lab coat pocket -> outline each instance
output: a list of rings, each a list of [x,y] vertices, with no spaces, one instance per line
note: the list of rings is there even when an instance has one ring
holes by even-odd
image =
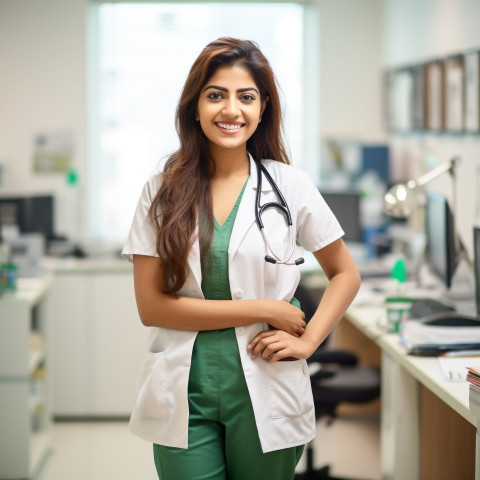
[[[137,408],[143,413],[145,417],[157,419],[168,417],[167,404],[167,394],[165,386],[166,366],[166,361],[164,351],[157,353],[147,353],[140,373],[140,383],[137,398]]]
[[[313,408],[313,399],[309,375],[307,365],[305,360],[295,360],[297,361],[276,362],[268,365],[271,373],[269,391],[272,418],[293,417],[299,416],[309,411]]]

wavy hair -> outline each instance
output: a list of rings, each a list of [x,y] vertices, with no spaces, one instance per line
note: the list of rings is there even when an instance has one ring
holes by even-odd
[[[184,284],[188,274],[188,254],[194,242],[197,222],[199,226],[199,239],[203,271],[205,267],[205,260],[213,233],[213,215],[211,206],[209,156],[208,142],[195,115],[200,93],[202,88],[219,67],[239,65],[247,69],[258,87],[262,103],[268,98],[262,117],[262,121],[247,142],[247,150],[257,159],[268,158],[284,163],[290,163],[282,136],[282,118],[280,102],[274,74],[268,62],[254,42],[224,37],[208,44],[194,62],[182,91],[176,111],[175,124],[181,147],[169,157],[164,168],[161,185],[150,207],[149,217],[153,224],[156,232],[156,250],[162,262],[163,275],[161,288],[164,293],[175,294]]]

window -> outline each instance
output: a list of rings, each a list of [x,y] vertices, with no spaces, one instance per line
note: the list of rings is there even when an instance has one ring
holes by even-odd
[[[316,88],[308,88],[308,83],[314,81],[315,75],[306,72],[305,47],[306,6],[298,3],[181,3],[99,3],[92,7],[92,32],[90,48],[90,103],[89,126],[90,162],[89,173],[90,196],[89,218],[90,238],[121,242],[126,237],[138,196],[148,176],[161,170],[164,160],[179,147],[174,125],[175,108],[190,67],[204,46],[212,40],[221,36],[229,36],[254,40],[269,60],[278,80],[284,111],[285,139],[295,165],[304,166],[306,157],[316,150],[315,106]],[[307,89],[314,92],[305,95]]]

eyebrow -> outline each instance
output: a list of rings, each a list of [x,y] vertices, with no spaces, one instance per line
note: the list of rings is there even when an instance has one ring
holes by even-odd
[[[224,92],[228,92],[228,89],[224,87],[213,85],[208,85],[204,90],[204,92],[209,89],[216,89]],[[258,94],[259,94],[258,90],[256,88],[252,87],[244,87],[246,88],[237,89],[237,91],[235,92],[240,93],[250,91],[254,91]]]

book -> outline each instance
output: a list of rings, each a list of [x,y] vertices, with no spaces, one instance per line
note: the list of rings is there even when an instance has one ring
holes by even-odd
[[[466,379],[472,384],[478,387],[480,387],[480,366],[475,367],[469,366],[467,366],[467,374]]]

